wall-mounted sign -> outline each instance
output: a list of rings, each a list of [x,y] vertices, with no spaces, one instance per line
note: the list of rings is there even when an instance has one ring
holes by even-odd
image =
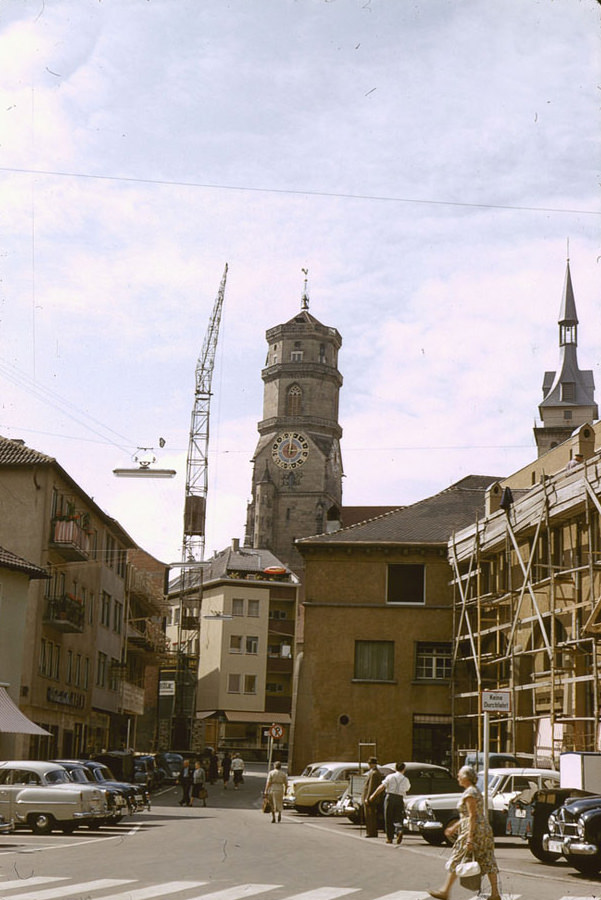
[[[507,713],[511,712],[511,691],[482,691],[480,696],[481,698],[481,712],[487,712]]]

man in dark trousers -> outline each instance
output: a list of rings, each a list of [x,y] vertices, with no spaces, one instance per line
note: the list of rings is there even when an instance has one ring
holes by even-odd
[[[368,761],[369,769],[365,781],[362,794],[362,799],[366,831],[366,838],[377,838],[378,834],[377,824],[378,806],[378,801],[371,798],[374,793],[382,783],[383,777],[379,770],[376,757],[370,757]]]
[[[397,835],[397,844],[401,844],[403,833],[404,799],[411,786],[408,778],[404,775],[405,767],[405,762],[397,762],[395,767],[396,771],[386,776],[371,797],[371,801],[376,801],[381,794],[385,793],[384,806],[384,818],[387,843],[391,845],[395,836],[395,826],[400,825]]]
[[[193,776],[189,759],[184,759],[181,772],[179,777],[179,781],[182,791],[182,795],[178,805],[182,806],[190,806],[191,804],[190,792],[193,782]]]

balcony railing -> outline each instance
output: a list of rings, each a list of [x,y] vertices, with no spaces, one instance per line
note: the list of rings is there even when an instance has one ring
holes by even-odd
[[[60,553],[64,559],[71,561],[83,561],[89,559],[90,537],[80,524],[79,517],[70,518],[58,518],[53,520],[49,546]]]
[[[82,633],[84,625],[84,606],[81,599],[70,594],[65,594],[59,597],[47,598],[43,619],[44,623],[50,625],[60,631],[72,633]]]

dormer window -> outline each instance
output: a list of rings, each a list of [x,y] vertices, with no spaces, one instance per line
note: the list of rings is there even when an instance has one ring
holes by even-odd
[[[561,382],[561,400],[565,402],[574,402],[575,398],[575,382]]]

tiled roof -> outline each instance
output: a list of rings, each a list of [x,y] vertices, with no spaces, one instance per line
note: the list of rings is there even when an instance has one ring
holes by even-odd
[[[397,543],[426,544],[430,543],[445,544],[453,532],[472,523],[478,514],[483,514],[486,488],[501,478],[494,476],[470,475],[433,496],[369,520],[342,529],[336,532],[309,537],[298,541],[299,548],[306,544],[339,543]]]
[[[403,508],[399,505],[387,505],[385,506],[343,506],[341,510],[341,518],[342,526],[345,528],[385,514]]]
[[[51,464],[57,462],[54,458],[26,446],[22,440],[13,440],[0,436],[0,465],[21,465],[44,464]]]
[[[234,577],[240,572],[242,576],[255,574],[259,575],[265,573],[266,580],[269,574],[264,571],[271,567],[285,569],[289,579],[284,583],[297,583],[298,579],[293,574],[272,552],[266,549],[243,548],[235,549],[230,546],[211,557],[202,567],[202,582],[205,587],[212,582]],[[191,588],[199,583],[200,577],[191,568],[191,574],[187,580],[187,587]],[[182,584],[182,576],[178,576],[170,585],[170,592],[180,591]]]
[[[9,569],[15,571],[19,571],[29,575],[33,579],[38,579],[47,578],[48,574],[44,569],[33,564],[0,546],[0,568]]]

